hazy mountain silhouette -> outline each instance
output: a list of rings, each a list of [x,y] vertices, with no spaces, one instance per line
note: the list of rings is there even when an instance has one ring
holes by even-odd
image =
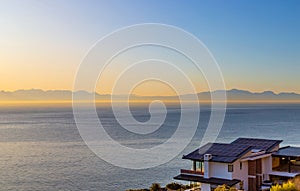
[[[72,100],[72,91],[66,90],[48,90],[46,91],[38,89],[33,89],[29,90],[19,90],[11,92],[5,91],[0,91],[0,101],[53,101],[57,100],[64,101],[68,101]],[[227,97],[228,101],[283,101],[300,101],[300,94],[292,93],[282,93],[276,94],[271,91],[267,91],[259,93],[254,93],[249,91],[234,89],[230,90],[226,90]],[[103,100],[109,100],[111,97],[111,95],[101,95],[97,93],[92,93],[85,91],[76,91],[75,96],[81,100],[90,100],[91,96],[95,96],[95,99],[100,101]],[[130,100],[167,100],[174,101],[178,100],[178,96],[144,96],[130,95]],[[211,94],[213,94],[217,97],[222,93],[224,93],[224,89],[211,92],[202,92],[197,94],[199,100],[205,101],[209,101],[211,98]],[[114,95],[114,100],[127,100],[128,96],[124,95]],[[190,94],[186,94],[181,96],[187,100],[191,100],[195,96]]]

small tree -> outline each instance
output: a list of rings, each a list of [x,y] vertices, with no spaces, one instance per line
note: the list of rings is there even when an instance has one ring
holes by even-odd
[[[161,187],[160,184],[156,183],[153,183],[151,187],[150,186],[150,191],[161,191]]]
[[[183,185],[176,183],[172,182],[174,183],[167,184],[166,187],[167,189],[174,190],[179,190],[184,187],[183,186]]]

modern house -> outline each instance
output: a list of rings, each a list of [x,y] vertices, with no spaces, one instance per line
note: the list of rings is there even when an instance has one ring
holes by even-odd
[[[247,191],[255,191],[267,189],[273,183],[279,183],[295,177],[300,174],[300,148],[296,147],[286,147],[280,148],[279,146],[282,140],[253,139],[254,138],[238,138],[238,139],[228,144],[220,143],[209,143],[187,155],[183,155],[183,159],[192,160],[192,169],[188,170],[182,169],[180,175],[173,178],[176,180],[182,180],[191,182],[200,183],[202,191],[208,191],[212,190],[218,186],[225,184],[229,186],[234,186],[239,189],[243,189]]]

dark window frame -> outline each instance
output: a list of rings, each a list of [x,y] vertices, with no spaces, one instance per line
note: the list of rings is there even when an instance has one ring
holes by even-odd
[[[234,170],[233,164],[228,164],[228,172],[233,172]]]

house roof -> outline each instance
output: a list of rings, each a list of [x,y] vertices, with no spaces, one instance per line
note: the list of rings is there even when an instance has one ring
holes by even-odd
[[[279,145],[282,141],[283,140],[274,140],[266,139],[248,138],[239,138],[237,139],[230,144],[235,144],[251,146],[253,150],[254,149],[263,150],[269,152],[267,151],[271,151],[275,146]]]
[[[287,146],[289,147],[285,147],[281,148],[276,152],[272,154],[273,156],[288,157],[300,157],[300,147],[293,147]]]
[[[209,143],[205,145],[194,151],[193,152],[183,156],[183,159],[188,159],[192,160],[203,161],[204,159],[204,155],[207,154],[212,154],[212,158],[211,161],[216,162],[232,163],[233,162],[241,157],[248,152],[253,149],[260,150],[269,151],[282,142],[281,140],[274,140],[260,139],[244,138],[240,138],[228,144],[218,143]]]
[[[256,154],[248,156],[241,158],[241,161],[248,161],[251,160],[249,161],[253,160],[251,161],[255,160],[271,156],[272,154],[271,153],[267,153],[263,152],[263,153]]]
[[[191,175],[181,174],[173,178],[177,180],[182,180],[195,182],[206,183],[216,185],[224,185],[224,184],[229,186],[233,186],[240,182],[240,180],[235,179],[233,180],[218,178],[213,177],[209,178],[205,178],[201,176]]]
[[[217,162],[221,162],[230,163],[234,161],[238,158],[239,158],[241,154],[248,152],[251,148],[251,147],[243,145],[233,145],[229,144],[213,143],[209,143],[187,155],[183,156],[183,159],[197,160],[202,161],[204,160],[204,155],[208,153],[213,155],[211,156],[213,156],[211,160],[212,161]]]

